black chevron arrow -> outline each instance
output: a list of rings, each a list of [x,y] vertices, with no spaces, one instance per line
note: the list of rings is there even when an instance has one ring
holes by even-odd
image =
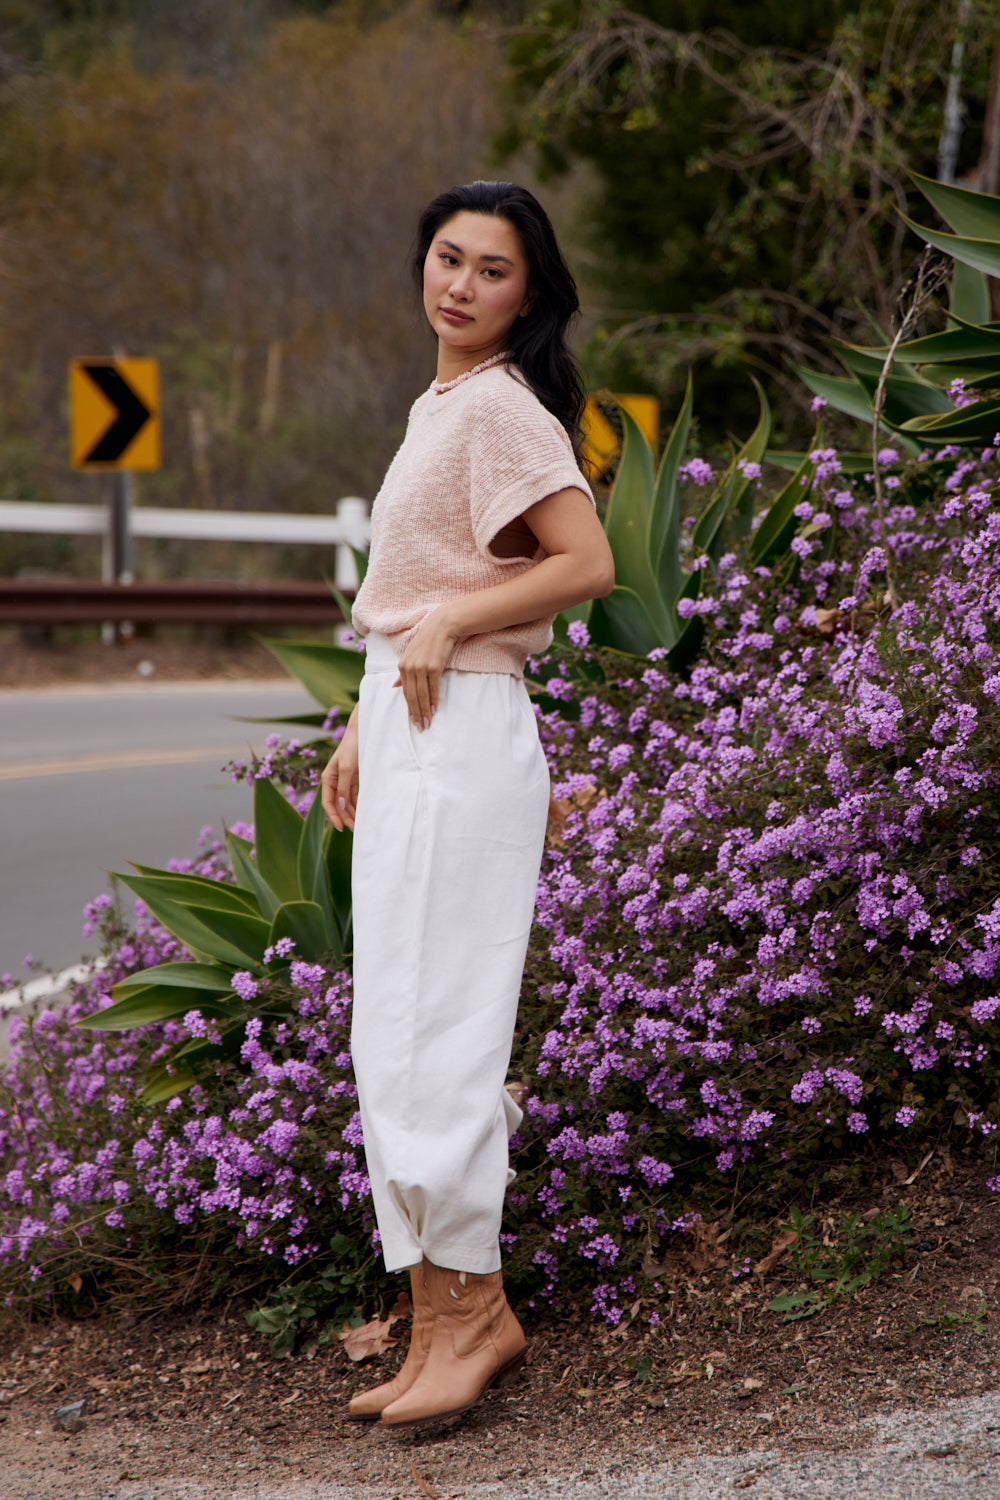
[[[153,414],[113,364],[85,364],[82,368],[102,393],[116,409],[117,413],[112,423],[87,454],[84,463],[113,463],[118,461]]]

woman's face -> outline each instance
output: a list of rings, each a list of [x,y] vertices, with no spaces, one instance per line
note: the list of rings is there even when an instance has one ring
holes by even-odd
[[[529,268],[517,231],[507,220],[490,215],[461,211],[445,222],[437,231],[426,256],[423,275],[423,298],[425,313],[440,342],[455,354],[473,356],[473,364],[505,348],[513,322],[529,310],[533,299],[528,292]]]

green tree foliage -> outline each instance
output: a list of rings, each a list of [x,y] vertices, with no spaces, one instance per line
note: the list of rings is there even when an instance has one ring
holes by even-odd
[[[933,0],[918,6],[894,0],[796,0],[792,5],[771,0],[643,0],[627,9],[600,0],[564,0],[538,9],[512,45],[519,114],[504,141],[532,141],[549,169],[582,158],[592,165],[597,183],[589,214],[593,258],[606,295],[605,329],[593,343],[594,367],[610,383],[641,376],[656,388],[678,387],[692,358],[707,360],[699,386],[699,409],[731,404],[726,367],[739,360],[765,372],[795,398],[785,359],[800,358],[824,336],[859,337],[869,314],[886,326],[912,259],[913,243],[891,208],[905,208],[913,197],[905,169],[933,172],[941,127],[941,107],[958,11],[956,0]],[[962,84],[968,119],[958,170],[975,163],[997,19],[994,8],[975,1]]]
[[[492,103],[499,55],[486,39],[416,3],[370,10],[352,3],[321,14],[277,14],[224,69],[189,67],[176,25],[173,40],[107,9],[100,40],[77,68],[39,62],[8,1],[7,27],[0,22],[0,48],[22,42],[21,64],[0,79],[0,493],[27,498],[97,499],[98,480],[72,474],[68,464],[66,368],[72,356],[119,351],[159,357],[163,366],[165,461],[163,472],[142,479],[142,501],[223,508],[325,510],[342,494],[372,494],[398,440],[409,404],[433,371],[433,348],[406,273],[405,258],[419,206],[444,185],[482,175],[496,118]],[[184,546],[143,544],[136,562],[144,575],[182,572],[192,561]],[[220,551],[198,565],[231,573],[237,561]],[[286,558],[257,554],[246,565],[288,571]],[[156,9],[183,19],[192,6]],[[76,21],[67,10],[61,34],[67,37]]]

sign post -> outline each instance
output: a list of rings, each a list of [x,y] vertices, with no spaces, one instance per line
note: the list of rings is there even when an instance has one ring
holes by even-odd
[[[112,479],[102,570],[105,582],[129,583],[133,580],[129,512],[134,499],[133,470],[158,470],[161,462],[161,442],[158,362],[150,358],[98,358],[72,360],[69,372],[71,462],[76,469],[110,471]],[[118,633],[113,625],[105,626],[105,639],[115,639]]]

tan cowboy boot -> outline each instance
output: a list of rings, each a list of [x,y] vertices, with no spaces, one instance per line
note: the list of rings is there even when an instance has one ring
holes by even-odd
[[[477,1404],[491,1386],[501,1383],[523,1365],[525,1354],[525,1334],[506,1301],[500,1272],[481,1274],[459,1272],[438,1267],[424,1259],[425,1283],[433,1319],[429,1351],[420,1375],[407,1392],[382,1410],[382,1423],[393,1426],[411,1426],[457,1415]]]
[[[409,1390],[422,1370],[428,1355],[433,1317],[428,1300],[424,1277],[425,1262],[410,1268],[410,1281],[413,1316],[409,1348],[403,1365],[393,1379],[371,1390],[356,1395],[349,1403],[348,1414],[352,1420],[368,1420],[378,1418],[385,1407]]]

